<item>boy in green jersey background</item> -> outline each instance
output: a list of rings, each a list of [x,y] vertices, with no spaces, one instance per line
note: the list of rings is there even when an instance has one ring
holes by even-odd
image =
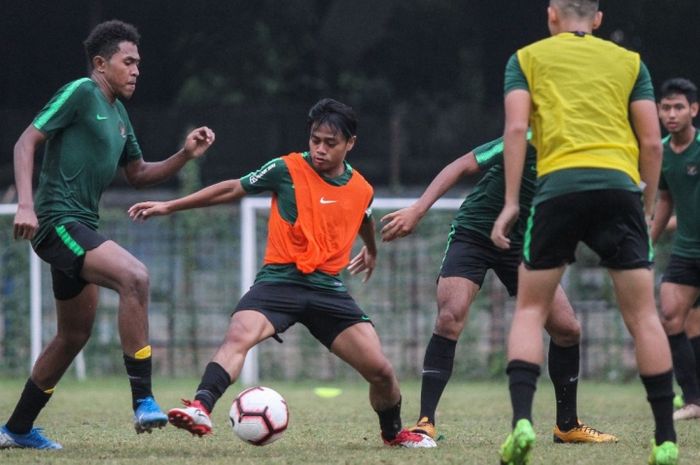
[[[382,240],[389,241],[411,234],[432,205],[463,176],[479,173],[484,175],[463,202],[453,221],[437,283],[437,299],[438,312],[432,336],[426,349],[423,366],[419,420],[412,430],[437,437],[435,409],[452,373],[457,341],[465,326],[471,305],[480,289],[487,271],[492,269],[512,297],[517,294],[517,275],[520,262],[524,227],[536,186],[535,149],[528,143],[525,170],[520,194],[521,216],[511,234],[512,246],[510,250],[501,250],[494,245],[490,238],[491,227],[504,204],[503,142],[500,138],[476,148],[447,165],[433,180],[418,200],[411,206],[383,216]],[[581,326],[563,289],[558,288],[550,316],[545,326],[551,337],[548,360],[549,374],[554,385],[556,401],[556,421],[553,431],[554,441],[560,443],[586,443],[617,442],[617,437],[599,431],[580,422],[577,411],[577,388],[579,376]]]
[[[676,230],[674,234],[670,259],[661,284],[660,294],[662,321],[670,344],[676,380],[681,388],[684,405],[674,413],[674,420],[684,420],[700,418],[700,388],[698,379],[696,358],[700,356],[700,338],[696,335],[691,341],[686,330],[686,323],[693,330],[693,321],[698,318],[695,311],[692,317],[690,311],[700,294],[700,136],[692,121],[698,111],[697,88],[691,81],[681,78],[675,78],[666,81],[662,84],[658,106],[660,120],[670,134],[663,140],[663,158],[659,189],[659,198],[651,234],[652,241],[656,242],[661,232],[665,230],[674,210],[676,214]]]

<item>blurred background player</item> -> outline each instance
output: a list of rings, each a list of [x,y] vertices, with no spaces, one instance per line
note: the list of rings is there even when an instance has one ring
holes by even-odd
[[[89,77],[72,81],[60,89],[20,136],[14,151],[15,175],[19,201],[14,223],[14,238],[30,240],[37,255],[50,264],[57,312],[57,334],[39,356],[12,415],[0,431],[0,448],[14,447],[60,449],[61,445],[44,437],[33,424],[39,413],[49,400],[62,375],[90,337],[98,301],[98,285],[114,290],[119,294],[119,333],[124,355],[124,362],[131,386],[135,429],[139,433],[167,425],[167,418],[154,400],[151,388],[151,348],[148,342],[148,317],[149,284],[147,268],[126,250],[97,232],[99,200],[120,167],[131,186],[142,187],[160,182],[177,172],[188,160],[201,156],[214,141],[214,133],[207,128],[198,128],[189,134],[182,149],[164,161],[152,163],[145,162],[122,100],[128,100],[134,92],[139,73],[139,34],[134,26],[114,20],[97,25],[84,42],[91,73]],[[32,176],[36,149],[45,142],[46,146],[36,198],[32,195]]]
[[[673,239],[670,259],[661,284],[660,295],[662,321],[670,344],[676,380],[681,388],[684,405],[674,413],[674,420],[684,420],[700,418],[700,390],[696,359],[700,345],[697,335],[694,341],[695,351],[685,328],[690,311],[700,294],[700,136],[692,122],[698,111],[697,88],[691,81],[681,78],[675,78],[666,81],[662,84],[658,106],[659,118],[669,134],[663,141],[663,160],[659,188],[659,197],[651,236],[654,243],[665,229],[675,209],[676,217],[676,229]],[[693,331],[693,320],[690,325]]]
[[[649,465],[673,465],[679,462],[673,418],[673,375],[670,348],[654,303],[653,254],[647,229],[651,221],[658,184],[662,152],[659,125],[651,79],[638,54],[591,35],[602,21],[598,0],[550,0],[547,15],[551,36],[518,50],[506,65],[505,98],[504,160],[506,184],[504,208],[494,224],[491,237],[496,245],[507,250],[511,244],[508,234],[519,217],[519,193],[525,161],[528,125],[532,128],[532,142],[537,151],[538,185],[525,234],[522,264],[519,269],[517,302],[508,340],[508,376],[513,413],[512,432],[500,448],[501,464],[519,465],[528,463],[535,440],[532,424],[532,404],[543,356],[541,331],[551,309],[550,305],[567,264],[574,262],[577,243],[583,242],[596,252],[611,276],[623,319],[634,340],[637,364],[655,420],[655,435]]]
[[[437,283],[437,299],[438,313],[433,334],[426,349],[422,374],[420,415],[418,422],[411,430],[436,438],[436,407],[452,373],[457,341],[465,326],[470,307],[481,287],[487,271],[492,268],[512,297],[517,294],[517,272],[521,259],[522,235],[536,185],[535,150],[528,144],[524,176],[520,194],[521,210],[520,217],[511,234],[511,249],[503,250],[496,247],[489,237],[494,222],[503,205],[504,184],[503,167],[503,143],[501,138],[478,147],[448,164],[433,180],[418,200],[411,206],[383,216],[382,240],[389,241],[411,234],[430,207],[463,177],[483,172],[483,176],[462,204],[453,222]],[[563,290],[559,288],[556,293],[552,310],[544,326],[551,336],[548,361],[549,374],[555,388],[556,404],[556,424],[553,431],[554,442],[616,442],[617,438],[580,423],[577,411],[577,388],[579,373],[581,327]]]
[[[694,302],[693,307],[686,317],[685,326],[685,332],[690,343],[693,348],[693,352],[695,357],[695,364],[696,376],[700,381],[700,298]],[[675,231],[677,226],[676,217],[672,216],[669,220],[664,231],[672,233]],[[676,394],[674,398],[674,408],[679,409],[685,406],[684,397],[680,394]]]
[[[384,354],[374,326],[348,293],[338,274],[346,267],[352,274],[366,272],[365,282],[375,267],[377,252],[370,206],[373,198],[373,187],[344,160],[356,141],[357,118],[350,107],[331,99],[323,99],[313,106],[308,114],[309,152],[293,153],[270,161],[258,170],[240,179],[224,181],[184,197],[166,202],[145,202],[136,204],[129,209],[130,216],[137,221],[182,210],[232,202],[248,194],[273,192],[264,263],[252,287],[240,300],[231,317],[225,339],[206,368],[193,401],[184,401],[186,407],[170,409],[169,417],[171,424],[200,436],[209,434],[212,428],[210,413],[229,385],[237,380],[248,351],[259,342],[271,337],[279,339],[278,335],[297,322],[305,325],[316,339],[360,373],[369,383],[370,405],[378,413],[382,439],[386,445],[408,447],[436,447],[431,437],[402,429],[400,416],[401,394],[393,368]],[[358,234],[365,243],[359,253],[349,261],[352,246]]]

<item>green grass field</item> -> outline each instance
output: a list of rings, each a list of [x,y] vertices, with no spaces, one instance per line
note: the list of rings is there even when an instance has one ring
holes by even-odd
[[[509,431],[510,411],[506,382],[451,383],[443,397],[438,414],[438,430],[445,438],[439,441],[437,449],[417,450],[387,448],[380,443],[377,417],[368,406],[366,384],[319,384],[343,388],[342,395],[331,399],[319,398],[312,393],[317,384],[265,383],[285,395],[290,409],[290,425],[284,437],[272,445],[256,447],[245,444],[235,437],[228,424],[227,416],[230,403],[241,386],[232,386],[218,405],[213,416],[215,435],[201,439],[169,426],[152,434],[136,435],[131,425],[130,402],[126,378],[79,381],[67,380],[60,384],[52,401],[40,417],[38,425],[44,427],[48,436],[61,442],[65,449],[59,452],[16,450],[0,450],[0,464],[16,465],[169,464],[205,464],[209,465],[258,464],[496,464],[498,447]],[[538,436],[532,464],[623,465],[646,464],[653,425],[640,383],[614,384],[582,383],[579,394],[579,416],[590,425],[619,436],[619,444],[597,445],[555,445],[550,438],[554,415],[553,394],[549,382],[542,379],[535,400],[535,426]],[[180,397],[191,397],[197,380],[156,379],[156,395],[164,409],[178,405]],[[700,464],[700,421],[677,424],[682,464]],[[4,422],[13,407],[24,380],[0,379],[0,421]],[[413,382],[403,384],[403,416],[405,425],[416,419],[420,386]]]

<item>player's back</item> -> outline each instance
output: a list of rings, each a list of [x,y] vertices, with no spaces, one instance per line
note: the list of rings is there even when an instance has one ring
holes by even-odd
[[[637,54],[589,34],[566,32],[537,42],[518,51],[518,62],[527,80],[533,104],[531,123],[533,131],[533,142],[538,152],[538,172],[541,177],[555,170],[573,168],[597,168],[618,169],[635,177],[638,154],[637,142],[629,122],[629,100],[640,72],[640,58]]]

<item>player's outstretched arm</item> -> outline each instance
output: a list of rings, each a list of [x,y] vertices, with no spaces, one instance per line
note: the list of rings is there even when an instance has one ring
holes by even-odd
[[[653,245],[656,243],[659,237],[667,228],[673,212],[674,207],[674,203],[669,191],[667,190],[659,190],[659,198],[656,207],[650,234]],[[675,220],[674,222],[673,229],[675,229]]]
[[[38,221],[34,208],[32,181],[35,154],[37,147],[46,140],[46,136],[32,125],[24,130],[14,147],[14,166],[15,182],[18,195],[18,208],[14,220],[13,231],[14,239],[23,239],[32,240],[38,228]]]
[[[531,97],[528,91],[521,89],[515,89],[506,94],[505,101],[504,156],[505,190],[505,200],[503,209],[494,223],[491,234],[491,239],[497,247],[504,249],[510,248],[510,240],[508,236],[519,215],[519,194],[527,150],[527,133],[531,108]]]
[[[655,102],[651,100],[638,100],[630,103],[630,117],[639,145],[639,170],[641,179],[643,183],[643,191],[644,211],[649,223],[654,215],[654,209],[659,182],[663,152],[657,109]]]
[[[247,195],[241,184],[240,179],[224,181],[204,188],[196,192],[180,198],[168,201],[160,202],[148,201],[138,203],[130,207],[128,211],[129,215],[132,220],[145,220],[152,216],[158,216],[167,215],[177,211],[205,207],[235,201]]]
[[[125,166],[125,176],[128,182],[133,186],[139,188],[157,184],[166,180],[176,173],[190,160],[201,157],[215,141],[215,133],[207,127],[200,127],[192,131],[187,135],[183,148],[168,158],[158,162],[146,162],[142,159],[133,160]]]
[[[364,245],[360,251],[350,262],[348,266],[348,271],[353,275],[363,272],[366,272],[362,282],[366,282],[371,276],[376,264],[377,250],[375,236],[375,224],[374,219],[370,217],[361,224],[359,234],[364,243]]]
[[[475,174],[480,171],[473,151],[463,155],[444,167],[432,181],[418,200],[410,206],[388,214],[381,218],[381,222],[385,224],[381,231],[382,240],[388,242],[398,238],[407,236],[413,232],[418,223],[436,201],[440,198],[464,176]]]

